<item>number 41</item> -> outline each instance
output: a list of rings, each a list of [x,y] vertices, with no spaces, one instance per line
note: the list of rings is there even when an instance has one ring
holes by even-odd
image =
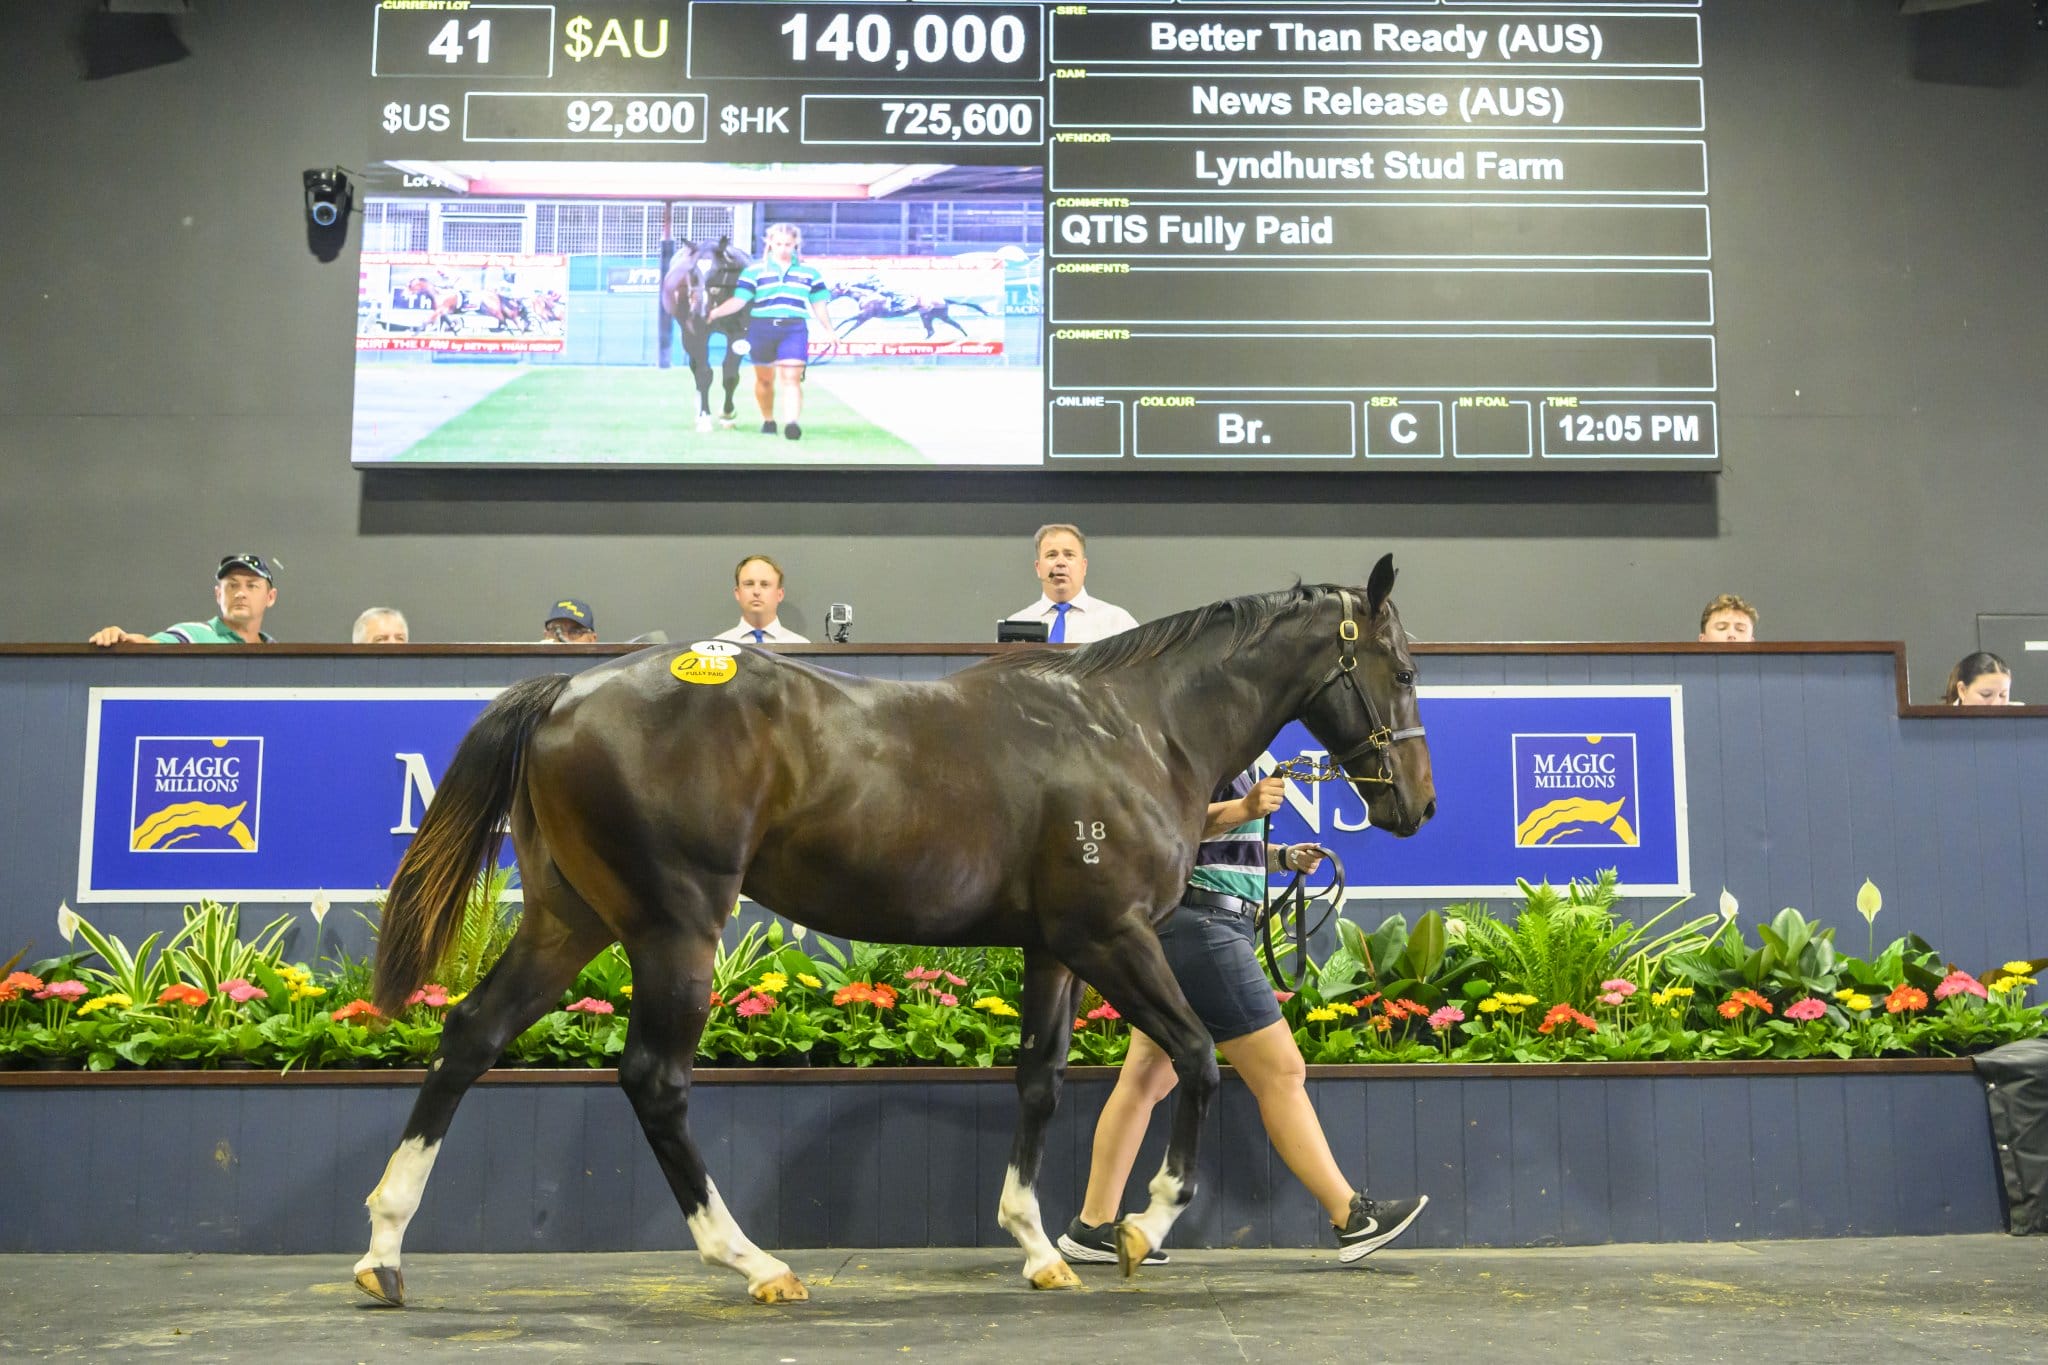
[[[442,57],[447,63],[454,64],[462,58],[464,51],[461,39],[466,36],[477,44],[477,64],[487,64],[489,60],[490,30],[492,20],[484,19],[475,24],[465,35],[460,32],[460,23],[457,19],[447,22],[428,46],[429,53]]]

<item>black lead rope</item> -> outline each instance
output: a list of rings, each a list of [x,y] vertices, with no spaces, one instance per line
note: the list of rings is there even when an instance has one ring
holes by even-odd
[[[1316,849],[1325,856],[1332,871],[1332,883],[1311,901],[1305,883],[1307,873],[1297,870],[1277,898],[1272,896],[1269,881],[1259,917],[1260,930],[1269,973],[1289,990],[1298,992],[1306,973],[1310,938],[1324,929],[1341,907],[1346,887],[1345,869],[1334,851],[1315,843],[1292,846]],[[1295,915],[1295,969],[1291,977],[1281,968],[1272,930],[1274,921],[1285,916],[1291,906]],[[1262,819],[1262,832],[1266,837],[1266,846],[1271,847],[1269,815]],[[1309,918],[1311,906],[1321,906],[1322,913],[1311,928]]]

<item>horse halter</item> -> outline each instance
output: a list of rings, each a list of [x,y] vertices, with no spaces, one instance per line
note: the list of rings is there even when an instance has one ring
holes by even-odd
[[[1425,727],[1418,725],[1396,731],[1381,722],[1367,692],[1357,680],[1357,645],[1360,637],[1351,590],[1339,588],[1343,617],[1339,627],[1340,654],[1338,660],[1309,695],[1310,702],[1339,681],[1348,686],[1361,705],[1369,731],[1364,742],[1344,755],[1329,757],[1320,765],[1308,757],[1283,760],[1275,765],[1274,774],[1300,781],[1317,782],[1339,780],[1393,786],[1388,757],[1394,743],[1425,737]],[[1378,776],[1356,777],[1345,772],[1350,763],[1365,756],[1369,750],[1381,769]]]

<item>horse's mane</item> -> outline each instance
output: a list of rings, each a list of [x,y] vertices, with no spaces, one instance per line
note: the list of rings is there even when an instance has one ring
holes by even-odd
[[[1017,668],[1044,676],[1091,677],[1155,658],[1192,642],[1214,623],[1227,621],[1231,632],[1224,651],[1230,654],[1262,638],[1296,605],[1314,602],[1338,590],[1335,585],[1305,585],[1298,582],[1288,589],[1227,599],[1159,619],[1072,651],[1022,651],[990,660],[992,666]]]

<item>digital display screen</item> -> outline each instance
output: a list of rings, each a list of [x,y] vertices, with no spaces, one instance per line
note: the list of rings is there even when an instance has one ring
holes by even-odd
[[[1720,468],[1704,83],[1698,3],[1090,3],[784,3],[779,0],[658,0],[543,5],[384,0],[369,9],[374,174],[365,190],[353,449],[357,465],[1383,470]]]

